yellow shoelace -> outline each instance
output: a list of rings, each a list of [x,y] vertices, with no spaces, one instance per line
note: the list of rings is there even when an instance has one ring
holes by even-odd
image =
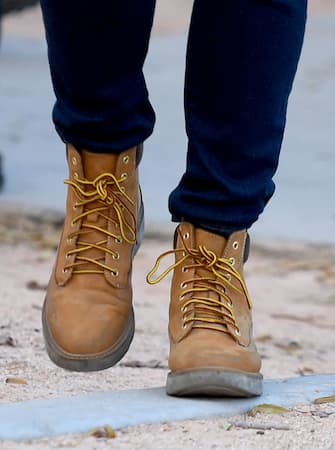
[[[227,287],[246,297],[249,308],[253,306],[245,283],[241,275],[232,265],[231,260],[224,258],[220,258],[212,251],[208,250],[205,246],[201,246],[197,249],[188,248],[182,235],[178,229],[183,244],[183,248],[179,248],[162,253],[158,258],[153,268],[149,273],[147,277],[147,282],[152,285],[157,284],[173,270],[181,265],[183,273],[191,269],[206,269],[208,276],[195,277],[185,280],[180,287],[184,290],[180,297],[181,305],[181,311],[183,315],[183,327],[186,328],[188,323],[193,323],[192,328],[198,328],[214,330],[232,334],[228,328],[228,324],[232,326],[236,335],[241,335],[234,315],[234,308],[230,298],[226,293]],[[159,275],[155,277],[159,269],[162,259],[172,254],[181,254],[181,258],[169,267]],[[238,281],[240,288],[235,286],[231,281],[233,278]],[[208,294],[214,293],[213,298]],[[186,288],[191,283],[192,287]]]
[[[78,199],[73,208],[83,207],[83,212],[74,218],[72,222],[73,225],[79,221],[81,221],[91,214],[97,214],[106,220],[106,229],[90,223],[82,223],[80,229],[67,237],[71,240],[77,237],[76,248],[67,252],[67,257],[76,254],[74,262],[65,266],[64,272],[72,268],[72,273],[90,273],[101,274],[106,270],[111,272],[116,277],[117,271],[111,267],[102,262],[105,258],[106,253],[110,254],[114,259],[118,259],[119,255],[117,252],[107,248],[108,237],[114,238],[116,242],[121,243],[123,240],[130,244],[136,243],[136,221],[134,215],[127,205],[127,202],[134,206],[134,201],[126,194],[124,187],[120,184],[126,180],[126,174],[118,180],[113,174],[107,173],[103,173],[91,181],[74,176],[74,180],[64,180],[65,184],[72,186],[76,191]],[[95,243],[85,241],[81,237],[94,232],[100,232],[105,238]],[[96,249],[101,251],[102,255],[97,258],[86,257],[82,254],[90,249]],[[117,224],[120,230],[120,235],[116,235],[108,231],[107,225],[110,222]],[[98,267],[97,269],[80,269],[80,266],[89,264],[90,263]],[[112,207],[115,213],[115,219],[105,214]]]

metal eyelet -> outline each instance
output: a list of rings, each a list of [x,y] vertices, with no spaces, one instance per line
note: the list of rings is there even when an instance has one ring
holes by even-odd
[[[113,253],[113,259],[115,260],[119,260],[120,259],[120,255],[117,251],[114,255]]]
[[[229,299],[227,302],[228,308],[229,306],[232,310],[234,306],[233,305],[232,301]]]
[[[66,274],[68,271],[68,269],[64,269],[63,267],[62,272],[64,274]]]
[[[115,269],[111,271],[111,275],[114,277],[117,277],[119,275],[119,271],[116,269]]]
[[[74,172],[73,177],[76,179],[78,179],[79,175],[77,172]]]
[[[184,322],[183,321],[182,328],[185,329],[187,328],[187,324]]]
[[[235,241],[232,246],[233,246],[233,249],[237,250],[239,248],[239,244],[238,241]]]
[[[73,210],[75,211],[76,210],[78,206],[76,202],[73,206]]]
[[[180,284],[180,288],[183,289],[185,289],[187,287],[187,283],[183,282]]]
[[[181,307],[181,313],[184,314],[187,312],[187,307],[185,306],[183,307]]]
[[[126,191],[124,187],[122,186],[120,189],[124,194],[125,192]]]
[[[71,227],[75,227],[75,222],[73,221],[71,221]]]
[[[184,295],[180,295],[179,297],[179,301],[183,301],[184,299]]]
[[[229,257],[229,261],[232,266],[234,266],[235,262],[235,258],[231,257],[230,259]]]
[[[124,164],[128,164],[129,160],[129,156],[127,155],[123,157],[123,160]]]
[[[121,178],[125,180],[128,178],[128,174],[125,172],[121,174]]]
[[[185,240],[189,239],[190,235],[189,232],[185,232],[187,233],[184,233],[183,237]]]
[[[72,164],[75,166],[77,166],[77,161],[76,157],[72,157]]]
[[[185,267],[182,267],[182,272],[185,273],[189,270]]]
[[[122,238],[123,237],[119,236],[115,238],[115,242],[119,244],[123,242]]]
[[[65,258],[67,261],[70,257],[70,255],[68,254],[67,255],[66,253]]]
[[[225,275],[228,281],[230,282],[232,278],[230,274],[226,273],[228,274]]]
[[[72,238],[67,238],[66,242],[68,243],[66,244],[72,244]]]
[[[237,336],[241,336],[241,333],[239,329],[235,329],[235,333]]]

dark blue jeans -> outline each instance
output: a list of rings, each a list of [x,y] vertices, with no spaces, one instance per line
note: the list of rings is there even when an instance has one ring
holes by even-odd
[[[276,170],[285,126],[287,104],[302,46],[306,17],[306,0],[195,0],[188,43],[185,85],[185,107],[186,129],[189,141],[186,171],[178,186],[170,195],[169,206],[174,221],[185,219],[218,232],[248,228],[255,222],[274,192],[273,176]],[[53,114],[56,128],[63,141],[97,152],[120,152],[144,141],[153,131],[155,116],[149,101],[142,69],[148,46],[155,4],[155,0],[41,0],[47,36],[52,80],[57,99]]]

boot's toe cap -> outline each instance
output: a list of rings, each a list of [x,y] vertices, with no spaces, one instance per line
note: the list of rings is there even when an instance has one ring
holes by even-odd
[[[254,373],[259,373],[261,366],[261,360],[254,346],[244,347],[235,342],[231,337],[218,332],[213,332],[210,337],[208,333],[198,330],[192,332],[192,335],[187,336],[179,342],[172,342],[170,354],[169,365],[172,372],[176,372],[190,370],[196,370],[208,368],[213,368],[221,370],[236,370]]]
[[[85,290],[85,296],[78,292],[70,298],[55,298],[50,301],[46,300],[46,320],[49,334],[56,345],[62,349],[66,353],[85,356],[91,355],[100,354],[109,350],[118,343],[127,328],[131,313],[131,309],[128,305],[115,303],[111,304],[107,295],[104,297],[100,292],[98,296],[96,293]],[[100,300],[96,300],[97,296]]]

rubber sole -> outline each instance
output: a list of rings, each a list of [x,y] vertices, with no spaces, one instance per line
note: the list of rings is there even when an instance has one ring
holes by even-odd
[[[53,337],[49,329],[46,316],[46,305],[47,299],[45,299],[42,312],[42,321],[43,331],[46,349],[49,357],[57,366],[70,371],[85,372],[100,371],[111,367],[118,363],[128,351],[134,336],[135,326],[134,312],[132,307],[127,325],[123,333],[117,342],[110,348],[102,353],[93,355],[80,355],[68,353],[58,346]],[[137,231],[137,239],[132,251],[132,258],[135,256],[141,244],[144,233],[144,209],[142,201],[139,212],[139,227]]]
[[[239,371],[208,369],[197,370],[173,373],[168,373],[166,390],[168,395],[175,396],[198,396],[229,397],[250,397],[262,395],[262,387],[263,375]]]

